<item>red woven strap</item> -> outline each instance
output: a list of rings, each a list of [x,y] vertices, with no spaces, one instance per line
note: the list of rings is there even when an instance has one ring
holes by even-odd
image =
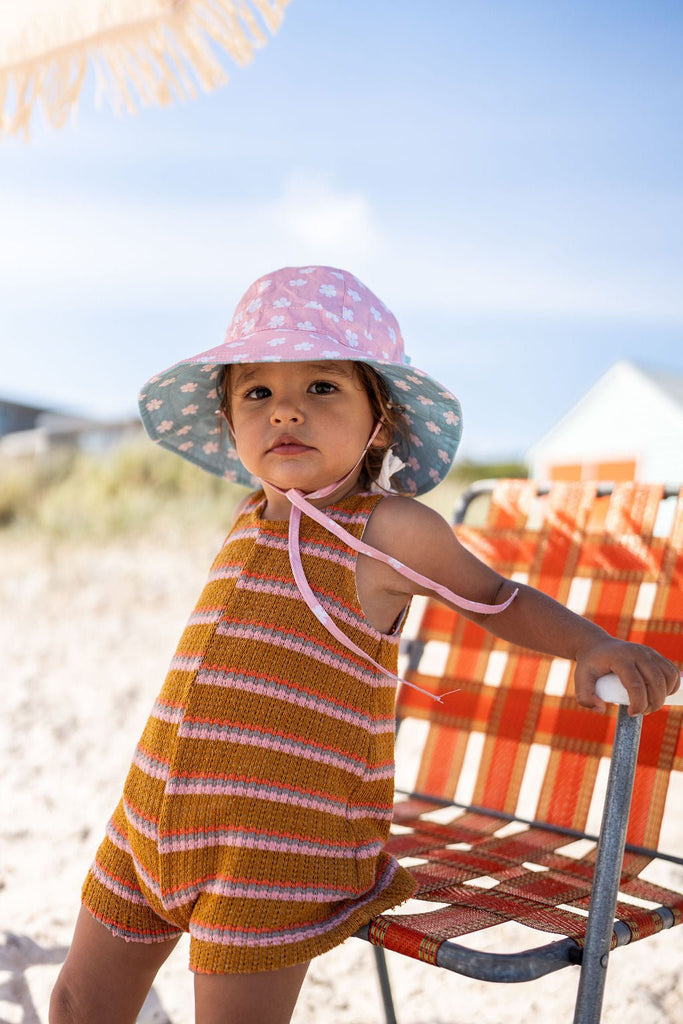
[[[442,940],[435,940],[401,924],[395,924],[386,918],[378,917],[373,920],[369,926],[368,936],[371,943],[417,959],[435,966],[438,949],[442,944]]]

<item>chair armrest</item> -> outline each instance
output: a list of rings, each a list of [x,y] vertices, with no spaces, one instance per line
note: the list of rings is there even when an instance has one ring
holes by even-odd
[[[604,702],[627,705],[629,702],[629,696],[616,674],[612,673],[601,677],[596,681],[596,693]],[[676,693],[667,697],[665,704],[683,706],[683,685]]]

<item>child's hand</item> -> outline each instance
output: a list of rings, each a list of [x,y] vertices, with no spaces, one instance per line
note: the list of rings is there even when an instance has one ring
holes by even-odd
[[[579,704],[602,712],[606,710],[606,704],[595,694],[595,684],[598,677],[614,672],[630,695],[629,714],[633,715],[655,711],[661,707],[667,696],[677,691],[680,685],[680,672],[673,663],[649,647],[608,637],[579,652],[577,656],[574,676],[576,700]]]

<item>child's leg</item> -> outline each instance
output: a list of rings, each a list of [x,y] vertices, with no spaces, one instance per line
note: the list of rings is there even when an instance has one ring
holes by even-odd
[[[289,1024],[309,963],[303,963],[288,968],[249,974],[215,975],[195,974],[195,1024]]]
[[[81,908],[71,947],[51,997],[49,1020],[52,1024],[133,1024],[160,968],[179,940],[175,939],[149,944],[127,941],[114,935],[85,909]]]

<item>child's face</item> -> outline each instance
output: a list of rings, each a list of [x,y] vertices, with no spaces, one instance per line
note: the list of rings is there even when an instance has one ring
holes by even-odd
[[[243,364],[232,367],[230,377],[231,426],[234,432],[237,451],[245,467],[266,484],[270,482],[283,489],[294,487],[308,493],[330,484],[348,474],[365,448],[374,426],[370,400],[354,369],[352,361],[327,361],[320,362]],[[350,491],[358,476],[348,482]]]

